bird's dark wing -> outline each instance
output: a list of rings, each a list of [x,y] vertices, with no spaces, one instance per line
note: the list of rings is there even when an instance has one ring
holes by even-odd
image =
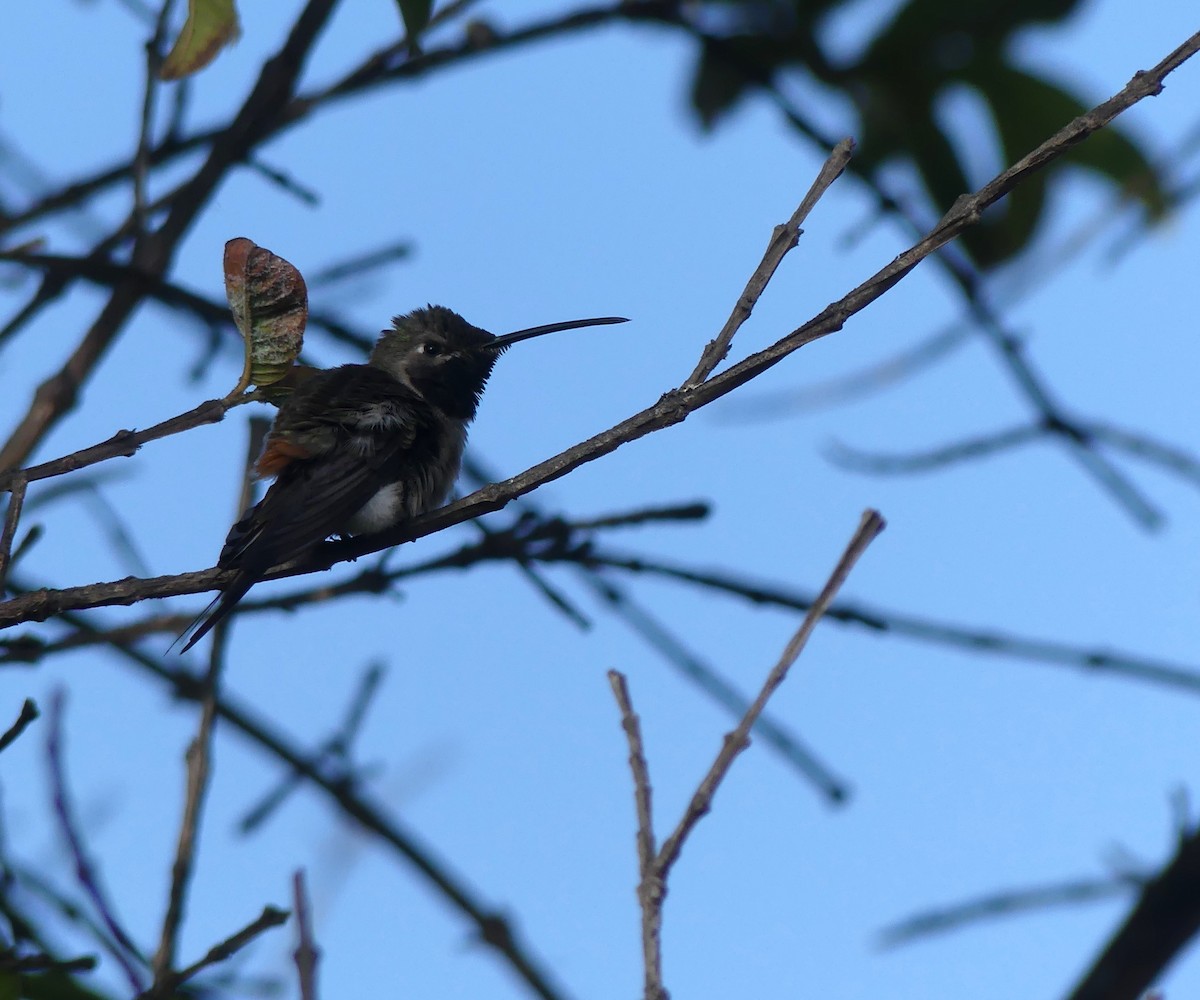
[[[217,564],[221,568],[239,570],[235,577],[183,635],[195,630],[182,649],[186,651],[232,611],[249,589],[274,566],[303,556],[330,535],[344,530],[348,522],[372,497],[382,484],[394,479],[410,463],[420,464],[420,453],[434,435],[413,391],[381,370],[364,365],[349,365],[318,374],[301,385],[279,410],[256,468],[277,478],[263,498],[231,528]]]
[[[422,430],[421,411],[408,388],[385,373],[365,365],[347,365],[311,378],[281,408],[264,448],[264,458],[275,454],[277,478],[261,501],[232,527],[217,564],[223,568],[238,568],[259,577],[275,565],[301,556],[332,534],[344,530],[349,519],[367,503],[412,446]]]

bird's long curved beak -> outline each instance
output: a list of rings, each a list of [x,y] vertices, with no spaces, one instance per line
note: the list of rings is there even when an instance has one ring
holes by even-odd
[[[495,338],[484,346],[489,348],[500,350],[518,342],[546,334],[585,327],[616,324],[628,322],[628,318],[618,317],[601,317],[567,321],[533,327],[506,334]]]

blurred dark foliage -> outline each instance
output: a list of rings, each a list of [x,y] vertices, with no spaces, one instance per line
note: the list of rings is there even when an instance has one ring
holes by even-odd
[[[1076,0],[908,0],[886,21],[866,26],[859,55],[839,61],[829,54],[828,29],[831,17],[861,5],[853,0],[709,0],[689,16],[700,44],[691,90],[692,107],[705,128],[712,128],[745,97],[762,88],[782,94],[789,75],[801,74],[851,102],[859,118],[850,130],[859,142],[853,169],[870,178],[883,166],[906,165],[917,173],[937,217],[977,185],[940,112],[947,97],[966,87],[986,108],[1003,162],[996,169],[1016,161],[1105,95],[1078,95],[1051,79],[1050,67],[1033,71],[1021,65],[1016,42],[1022,31],[1065,22],[1085,4]],[[979,267],[988,268],[1008,260],[1028,245],[1047,210],[1047,189],[1060,169],[1086,168],[1142,204],[1147,223],[1162,218],[1168,206],[1163,180],[1145,154],[1120,125],[1113,125],[1077,148],[1064,163],[1030,178],[960,241]],[[815,129],[794,113],[788,119],[811,140]]]

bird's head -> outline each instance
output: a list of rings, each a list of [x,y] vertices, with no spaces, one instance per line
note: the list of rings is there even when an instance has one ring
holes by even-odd
[[[467,420],[473,419],[484,388],[499,355],[514,343],[549,333],[582,327],[626,322],[624,318],[610,317],[577,320],[535,327],[500,336],[496,336],[469,323],[458,314],[445,307],[431,305],[394,318],[392,329],[383,331],[370,356],[369,363],[409,386],[425,400],[452,417]]]

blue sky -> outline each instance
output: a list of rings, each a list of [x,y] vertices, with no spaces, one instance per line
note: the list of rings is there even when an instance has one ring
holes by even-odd
[[[244,234],[308,272],[399,238],[416,243],[412,261],[312,294],[313,308],[339,310],[368,331],[425,302],[446,304],[494,332],[584,315],[627,314],[631,324],[543,339],[508,352],[491,380],[470,443],[502,475],[514,474],[644,407],[686,376],[727,315],[776,224],[788,218],[821,164],[767,107],[750,101],[710,136],[685,116],[690,47],[664,30],[609,28],[487,59],[336,107],[272,143],[262,157],[321,194],[313,209],[244,170],[225,184],[182,248],[173,277],[219,297],[223,243]],[[1017,660],[975,656],[824,623],[771,708],[854,787],[848,806],[831,809],[759,740],[742,758],[673,873],[664,927],[665,975],[673,996],[971,997],[975,1000],[1062,996],[1126,911],[1124,900],[1003,920],[890,952],[877,949],[878,929],[914,911],[1005,888],[1106,873],[1126,855],[1154,867],[1172,850],[1171,792],[1194,784],[1196,700],[1186,693]],[[1041,445],[937,474],[886,480],[843,471],[821,457],[831,441],[879,451],[915,451],[1016,422],[1027,413],[982,343],[972,340],[935,369],[855,403],[770,421],[748,421],[737,403],[850,372],[918,342],[962,312],[944,278],[928,263],[839,333],[807,347],[730,400],[583,468],[534,495],[543,508],[581,518],[661,502],[711,499],[715,513],[705,525],[631,529],[611,547],[815,591],[869,505],[890,523],[851,578],[845,597],[900,612],[1197,665],[1197,490],[1153,468],[1122,465],[1168,517],[1160,532],[1143,532],[1055,446]],[[595,621],[587,635],[553,612],[511,567],[497,566],[414,581],[398,600],[366,596],[293,615],[246,616],[233,634],[226,689],[306,746],[333,730],[367,663],[384,662],[388,676],[357,745],[375,795],[492,904],[514,917],[525,939],[572,997],[634,996],[640,984],[632,791],[606,669],[625,671],[645,730],[660,830],[670,828],[732,722],[597,605],[566,568],[546,571]],[[297,794],[254,839],[235,835],[234,822],[278,778],[278,767],[228,731],[218,737],[214,783],[181,957],[188,962],[272,903],[287,905],[291,871],[310,871],[325,994],[465,998],[526,996],[506,968],[468,940],[469,928],[413,872],[335,818],[314,793]],[[1111,262],[1108,249],[1130,231],[1108,188],[1079,175],[1065,181],[1036,266],[1057,266],[1052,248],[1081,227],[1112,217],[1105,235],[1003,314],[1070,408],[1189,447],[1197,424],[1195,317],[1187,294],[1200,254],[1200,217],[1194,204]],[[70,774],[98,861],[129,928],[148,947],[157,940],[195,715],[104,653],[82,652],[0,676],[1,709],[66,686]],[[126,155],[136,136],[144,29],[120,4],[19,5],[6,13],[0,128],[54,183]],[[103,496],[125,517],[152,574],[211,566],[232,517],[245,442],[245,410],[218,425],[147,446],[134,460],[110,463]],[[149,305],[104,360],[78,408],[41,446],[41,460],[182,411],[233,386],[241,360],[228,348],[196,383],[185,376],[205,348],[203,331]],[[846,178],[822,202],[733,348],[736,359],[790,331],[909,245],[886,223],[861,230],[871,202]],[[1068,26],[1023,38],[1021,56],[1099,102],[1194,31],[1185,11],[1100,0]],[[629,578],[631,593],[747,693],[759,685],[799,618],[652,579]],[[21,570],[28,579],[68,586],[132,573],[83,504],[64,501],[27,513],[48,530]],[[0,353],[0,425],[12,426],[34,385],[69,353],[103,298],[78,289]],[[54,865],[58,849],[43,786],[43,737],[37,726],[3,756],[6,842],[19,857]],[[285,27],[281,8],[244,4],[242,40],[196,80],[191,121],[209,122],[240,100]],[[307,73],[312,86],[331,79],[398,32],[395,8],[382,1],[341,5]],[[1200,70],[1190,63],[1122,120],[1162,156],[1195,129]],[[26,232],[67,253],[128,210],[123,189],[95,213]],[[248,965],[290,979],[287,931],[263,937]],[[476,15],[513,28],[555,7],[518,3],[478,7]],[[414,562],[476,537],[465,525],[392,557]],[[1186,958],[1164,983],[1168,998],[1200,992],[1200,965]],[[6,271],[0,302],[7,318],[33,287]],[[321,364],[358,360],[348,350],[313,341]],[[95,613],[106,626],[136,618],[145,607]]]

